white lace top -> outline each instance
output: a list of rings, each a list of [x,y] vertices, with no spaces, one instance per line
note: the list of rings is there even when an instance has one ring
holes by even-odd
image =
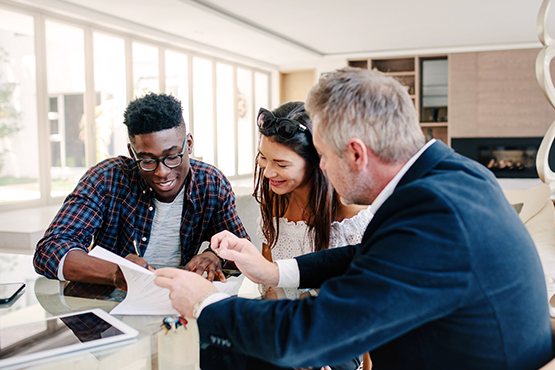
[[[282,259],[288,259],[313,252],[314,243],[311,236],[308,233],[308,226],[305,221],[293,222],[289,221],[285,218],[279,218],[279,238],[276,244],[272,249],[272,257],[274,261]],[[365,230],[373,215],[371,212],[371,206],[370,205],[351,218],[333,222],[330,237],[330,248],[357,244],[361,242]],[[287,298],[297,298],[304,291],[294,288],[284,288]],[[257,235],[262,242],[267,244],[267,241],[262,232],[262,219],[259,215],[257,222],[258,224]]]

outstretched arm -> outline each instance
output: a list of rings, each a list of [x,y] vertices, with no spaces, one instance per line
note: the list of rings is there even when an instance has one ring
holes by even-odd
[[[249,240],[239,238],[228,231],[222,231],[211,238],[211,248],[219,252],[220,257],[229,260],[234,261],[236,265],[243,274],[253,282],[270,286],[277,286],[279,279],[279,270],[277,265],[267,260]]]
[[[245,276],[254,282],[276,287],[279,280],[279,273],[277,265],[265,259],[258,250],[249,240],[239,238],[228,231],[222,231],[211,238],[211,247],[220,254],[222,258],[233,261]],[[194,317],[194,307],[201,303],[211,294],[218,291],[211,282],[192,272],[170,268],[164,268],[154,271],[157,276],[155,283],[160,286],[169,289],[173,307],[187,317]]]
[[[197,274],[192,272],[173,268],[162,268],[154,272],[157,276],[155,280],[155,284],[162,287],[170,289],[170,297],[173,307],[182,314],[187,317],[194,318],[193,310],[196,304],[205,298],[210,294],[218,292],[216,288],[211,282]]]

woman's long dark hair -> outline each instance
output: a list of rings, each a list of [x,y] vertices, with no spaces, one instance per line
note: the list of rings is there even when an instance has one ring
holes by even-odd
[[[309,193],[308,207],[309,215],[307,222],[309,231],[314,241],[314,252],[329,248],[331,224],[337,215],[339,200],[330,182],[319,167],[320,158],[312,142],[312,135],[299,130],[292,138],[285,140],[276,134],[266,135],[273,141],[289,148],[302,157],[305,162],[306,180],[312,184]],[[273,217],[283,217],[289,205],[290,194],[278,195],[270,189],[269,180],[264,177],[264,171],[258,166],[258,152],[255,163],[255,183],[253,195],[260,205],[262,221],[262,230],[270,248],[274,248],[279,236],[279,221],[274,224]],[[271,112],[277,117],[292,119],[307,126],[312,134],[312,124],[305,110],[303,102],[287,102]]]

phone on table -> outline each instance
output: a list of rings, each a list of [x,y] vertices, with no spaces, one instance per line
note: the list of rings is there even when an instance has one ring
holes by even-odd
[[[18,282],[16,283],[0,283],[0,304],[10,303],[20,292],[22,292],[25,287],[25,283]]]

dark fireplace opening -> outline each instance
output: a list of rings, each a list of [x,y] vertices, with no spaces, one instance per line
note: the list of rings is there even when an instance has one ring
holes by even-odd
[[[497,178],[538,178],[536,166],[536,157],[542,138],[540,137],[531,137],[527,138],[453,138],[451,141],[452,148],[457,152],[472,159],[477,161],[492,171]],[[550,167],[553,168],[551,156],[549,162]]]

